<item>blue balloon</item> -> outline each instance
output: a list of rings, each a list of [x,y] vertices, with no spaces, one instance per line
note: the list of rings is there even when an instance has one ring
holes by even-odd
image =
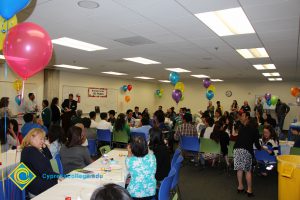
[[[171,72],[169,76],[169,79],[174,86],[180,79],[180,75],[176,72]]]
[[[271,106],[272,105],[271,100],[270,98],[269,100],[266,101],[268,102],[266,102],[268,106]]]
[[[125,93],[127,90],[127,86],[125,85],[124,84],[122,88]]]
[[[160,90],[158,88],[156,91],[156,95],[159,95],[160,94]]]
[[[214,96],[214,95],[213,91],[209,90],[206,92],[206,96],[208,100],[211,100]]]
[[[30,2],[32,0],[0,0],[0,14],[4,19],[9,20],[11,18],[26,7]]]
[[[15,98],[15,102],[18,103],[16,104],[20,106],[21,104],[21,95],[17,95]]]

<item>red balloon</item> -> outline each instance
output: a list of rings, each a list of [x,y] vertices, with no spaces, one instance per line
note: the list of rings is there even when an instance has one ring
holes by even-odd
[[[127,88],[130,92],[132,89],[132,85],[128,85]]]
[[[53,45],[50,37],[44,29],[38,25],[34,23],[29,22],[21,23],[10,29],[6,37],[3,49],[4,56],[9,66],[21,77],[26,80],[28,78],[34,75],[45,68],[49,62],[52,56]]]

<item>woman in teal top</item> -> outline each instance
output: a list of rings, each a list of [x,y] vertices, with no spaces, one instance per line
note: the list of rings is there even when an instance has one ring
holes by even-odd
[[[143,137],[138,136],[132,138],[128,147],[128,156],[126,159],[126,165],[131,176],[131,179],[127,189],[132,198],[135,199],[151,200],[155,196],[156,190],[156,181],[155,177],[156,169],[156,159],[154,154],[148,153],[148,147],[146,142]]]

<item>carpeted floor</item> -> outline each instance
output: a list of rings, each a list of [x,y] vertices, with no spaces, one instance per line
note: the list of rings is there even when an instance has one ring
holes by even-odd
[[[276,169],[267,177],[262,177],[255,175],[253,179],[254,190],[255,197],[251,198],[248,197],[244,194],[237,194],[236,190],[237,186],[235,171],[231,170],[229,174],[227,174],[219,168],[210,168],[210,167],[203,169],[190,165],[186,165],[181,168],[179,184],[182,198],[184,200],[242,200],[246,199],[265,200],[277,200],[278,198],[277,191],[278,193],[278,187],[277,174]]]

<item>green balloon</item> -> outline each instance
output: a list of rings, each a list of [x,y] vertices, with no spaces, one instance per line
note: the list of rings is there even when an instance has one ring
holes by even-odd
[[[271,103],[272,105],[276,105],[278,100],[278,97],[273,95],[272,95],[271,99]]]

